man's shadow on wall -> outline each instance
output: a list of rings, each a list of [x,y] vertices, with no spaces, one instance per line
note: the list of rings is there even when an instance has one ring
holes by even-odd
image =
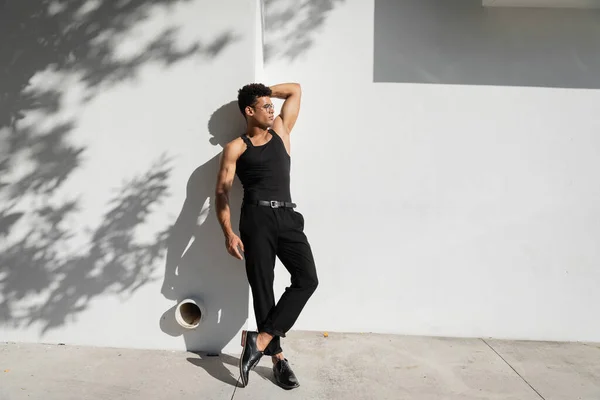
[[[221,353],[226,345],[240,332],[248,317],[249,287],[247,281],[244,262],[233,257],[226,251],[224,235],[217,218],[214,193],[220,161],[220,153],[194,170],[187,182],[185,201],[168,239],[165,271],[162,293],[167,299],[174,300],[174,305],[162,315],[160,323],[162,331],[172,336],[183,336],[187,350],[196,353],[200,358],[187,358],[192,364],[202,367],[215,378],[235,386],[238,382],[224,365],[238,366],[238,359]],[[235,100],[219,108],[212,114],[208,126],[211,144],[223,148],[230,141],[245,132],[245,122]],[[206,313],[200,325],[194,329],[185,329],[176,322],[175,311],[178,303],[189,297],[198,298],[204,303]],[[238,234],[239,216],[243,190],[236,176],[230,195],[231,225]],[[255,371],[265,379],[269,379],[270,369],[258,366]]]

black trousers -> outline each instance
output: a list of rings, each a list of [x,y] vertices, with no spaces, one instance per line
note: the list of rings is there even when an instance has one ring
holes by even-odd
[[[304,231],[304,216],[290,208],[273,208],[265,206],[244,204],[241,209],[240,224],[240,238],[243,242],[247,277],[252,291],[254,309],[258,330],[273,335],[273,339],[265,350],[264,355],[274,355],[281,352],[280,337],[284,337],[296,321],[305,305],[318,286],[318,279],[312,251]],[[275,303],[273,286],[276,255],[291,275],[291,285],[287,287],[279,301]]]

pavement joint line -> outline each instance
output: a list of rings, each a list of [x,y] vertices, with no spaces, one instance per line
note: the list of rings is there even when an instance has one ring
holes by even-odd
[[[581,343],[584,345],[588,347],[595,348],[600,350],[600,343]]]
[[[237,381],[236,385],[233,391],[231,398],[231,400],[233,400],[239,384],[240,382],[241,376],[240,376]]]
[[[502,357],[485,339],[481,338],[480,338],[492,351],[510,367],[527,385],[543,400],[547,400],[525,379],[504,357]]]

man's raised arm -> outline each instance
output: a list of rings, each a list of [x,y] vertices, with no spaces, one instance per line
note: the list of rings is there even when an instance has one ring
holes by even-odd
[[[286,130],[282,133],[290,134],[297,120],[299,114],[302,94],[301,87],[298,83],[284,83],[271,86],[270,88],[272,92],[272,97],[283,99],[285,100],[280,113],[275,122],[277,124],[279,123],[278,118]]]

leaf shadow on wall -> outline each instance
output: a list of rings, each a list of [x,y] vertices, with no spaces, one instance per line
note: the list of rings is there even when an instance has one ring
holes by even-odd
[[[142,242],[135,239],[136,231],[153,210],[167,194],[167,182],[170,171],[168,160],[161,157],[148,172],[125,183],[113,197],[98,227],[93,230],[87,243],[76,252],[65,250],[69,239],[75,235],[69,231],[69,223],[76,220],[78,211],[77,200],[68,200],[64,202],[47,202],[27,211],[3,210],[2,231],[8,233],[11,224],[22,218],[27,220],[25,232],[0,253],[2,295],[3,299],[0,309],[0,319],[13,327],[30,326],[37,322],[42,322],[42,333],[62,325],[71,317],[85,310],[90,302],[99,295],[113,294],[122,296],[129,295],[149,281],[165,246],[166,230],[157,234],[153,240]],[[25,306],[19,305],[19,301],[25,301]]]
[[[176,302],[161,318],[161,330],[172,336],[183,335],[187,351],[219,353],[239,332],[247,320],[249,291],[246,277],[244,261],[232,257],[226,250],[224,236],[216,215],[214,194],[220,159],[220,153],[194,170],[187,182],[186,197],[180,213],[169,237],[164,280],[162,292],[165,297]],[[211,136],[210,143],[222,147],[245,131],[245,122],[237,106],[237,102],[230,102],[214,112],[210,119],[208,127]],[[206,308],[205,318],[197,328],[188,330],[178,325],[175,319],[175,310],[177,303],[189,297],[195,297],[202,300]],[[233,228],[237,233],[239,222],[239,208],[242,196],[241,185],[236,177],[230,196],[231,222]],[[220,372],[212,370],[208,371],[215,376],[221,376]],[[220,371],[228,376],[227,370]]]
[[[268,62],[277,59],[282,59],[293,61],[304,54],[315,42],[315,34],[323,26],[328,14],[338,5],[345,2],[344,0],[264,0],[264,61]]]
[[[123,296],[130,295],[149,280],[166,245],[168,226],[143,243],[137,239],[137,232],[168,193],[167,184],[171,167],[167,156],[157,156],[156,163],[146,172],[127,180],[112,198],[98,227],[86,227],[84,244],[73,249],[69,245],[70,240],[82,233],[78,221],[81,199],[63,190],[64,184],[84,163],[86,148],[71,141],[70,134],[77,124],[77,117],[66,114],[66,97],[74,80],[79,84],[84,102],[107,89],[135,78],[143,66],[157,64],[167,67],[192,57],[214,58],[235,38],[229,31],[216,36],[211,43],[191,43],[183,47],[176,45],[178,29],[172,26],[160,31],[128,56],[119,53],[117,47],[159,7],[172,7],[184,0],[131,0],[115,2],[48,0],[0,0],[0,157],[0,323],[17,328],[39,325],[42,334],[65,323],[87,309],[93,298],[108,294]]]

